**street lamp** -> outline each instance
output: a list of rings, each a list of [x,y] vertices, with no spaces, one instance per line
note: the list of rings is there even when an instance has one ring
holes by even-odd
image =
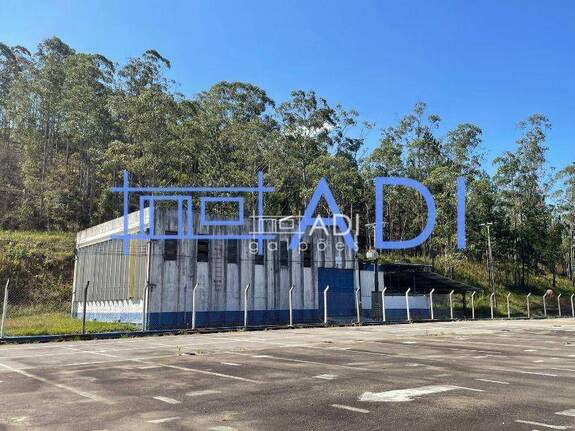
[[[379,292],[378,262],[379,254],[375,248],[370,248],[366,253],[366,260],[373,262],[374,268],[374,290],[372,293],[372,318],[379,320],[383,317],[383,302],[381,296]],[[374,244],[375,242],[375,223],[365,224],[365,228],[373,228],[374,232]]]

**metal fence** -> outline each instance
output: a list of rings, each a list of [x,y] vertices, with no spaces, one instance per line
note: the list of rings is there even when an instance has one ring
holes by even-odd
[[[293,285],[289,291],[288,310],[269,311],[271,319],[268,326],[293,326],[305,324],[363,324],[386,323],[397,321],[428,321],[532,318],[575,317],[575,294],[550,296],[528,294],[522,297],[507,295],[493,295],[473,293],[464,298],[459,294],[437,294],[432,291],[427,296],[429,310],[424,313],[411,307],[409,290],[404,296],[405,308],[398,313],[396,308],[394,313],[388,306],[384,306],[385,311],[376,318],[363,310],[359,290],[352,291],[354,307],[345,314],[330,315],[330,301],[342,299],[329,294],[329,286],[317,294],[323,297],[320,306],[311,316],[303,316],[292,307]],[[140,331],[149,329],[148,315],[145,303],[148,287],[144,287],[140,298],[119,299],[126,308],[131,300],[134,304],[134,311],[129,319],[123,318],[114,319],[113,306],[104,317],[94,312],[94,303],[99,306],[100,313],[105,303],[97,295],[97,290],[89,279],[84,285],[75,287],[76,297],[70,302],[69,293],[43,291],[41,295],[30,294],[30,290],[11,283],[8,279],[0,296],[1,323],[0,338],[11,337]],[[251,287],[248,283],[242,291],[242,308],[236,312],[235,320],[230,324],[217,325],[199,319],[196,307],[196,285],[189,288],[190,303],[184,305],[183,321],[174,325],[173,330],[196,330],[209,327],[252,327],[260,324],[259,310],[250,310],[248,298]],[[383,292],[382,299],[385,305],[386,296]],[[122,293],[126,289],[117,289]]]
[[[2,313],[0,324],[0,338],[15,337],[76,334],[136,331],[141,329],[141,325],[131,322],[113,321],[113,318],[108,321],[100,321],[90,313],[90,305],[95,301],[91,300],[91,286],[88,282],[81,291],[86,292],[86,302],[83,295],[79,306],[75,306],[69,289],[65,292],[54,289],[30,289],[7,280],[0,295],[0,309]]]

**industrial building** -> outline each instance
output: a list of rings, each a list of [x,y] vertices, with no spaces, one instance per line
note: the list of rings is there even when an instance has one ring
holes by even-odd
[[[356,313],[356,288],[360,289],[362,315],[367,318],[371,316],[371,304],[375,284],[373,265],[357,263],[354,250],[346,247],[342,237],[316,229],[312,235],[304,234],[299,248],[292,250],[288,247],[295,225],[283,226],[275,239],[263,241],[263,253],[259,255],[254,239],[246,239],[253,230],[253,220],[246,219],[240,224],[220,226],[203,224],[198,214],[192,216],[193,232],[199,235],[224,235],[230,239],[131,239],[127,255],[122,249],[122,240],[112,238],[125,232],[123,217],[90,228],[78,233],[72,304],[72,314],[79,317],[83,312],[85,286],[89,282],[86,299],[86,317],[91,320],[134,322],[149,330],[191,327],[194,313],[196,327],[217,327],[242,325],[244,317],[244,292],[247,299],[248,321],[250,325],[284,323],[288,322],[290,287],[294,323],[319,322],[323,317],[323,291],[328,284],[328,314],[330,319],[353,319]],[[407,288],[413,287],[410,298],[411,318],[429,319],[429,281],[438,289],[465,289],[425,268],[389,267],[379,265],[378,286],[389,286],[385,306],[389,320],[403,320],[406,315],[404,295]],[[152,230],[157,235],[174,235],[179,229],[176,209],[155,209]],[[149,207],[128,215],[128,233],[151,232]],[[277,229],[272,220],[265,220],[265,230]]]

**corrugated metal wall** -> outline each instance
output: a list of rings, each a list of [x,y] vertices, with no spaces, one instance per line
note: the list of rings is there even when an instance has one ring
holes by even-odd
[[[75,278],[75,301],[83,301],[85,282],[90,281],[88,296],[88,301],[120,300],[142,298],[146,280],[146,274],[147,254],[145,241],[130,241],[129,254],[125,256],[122,249],[122,242],[118,240],[108,240],[85,246],[77,249],[77,260]]]

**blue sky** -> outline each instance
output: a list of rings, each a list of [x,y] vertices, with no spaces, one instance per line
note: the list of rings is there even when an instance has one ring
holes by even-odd
[[[144,1],[12,1],[2,0],[0,7],[0,40],[10,45],[19,44],[33,48],[44,38],[56,35],[77,50],[100,53],[120,63],[153,47],[173,62],[170,76],[179,83],[179,91],[190,96],[221,80],[247,81],[263,87],[275,100],[285,100],[293,89],[313,89],[331,102],[357,109],[365,119],[375,122],[379,128],[394,124],[419,101],[425,101],[431,111],[442,115],[444,130],[462,122],[473,122],[483,129],[488,171],[493,172],[489,161],[503,151],[512,149],[518,133],[515,123],[533,113],[545,113],[554,125],[549,137],[550,165],[561,167],[575,160],[575,79],[575,1],[450,1],[446,0],[396,1]],[[379,132],[371,131],[368,144],[375,146]]]

